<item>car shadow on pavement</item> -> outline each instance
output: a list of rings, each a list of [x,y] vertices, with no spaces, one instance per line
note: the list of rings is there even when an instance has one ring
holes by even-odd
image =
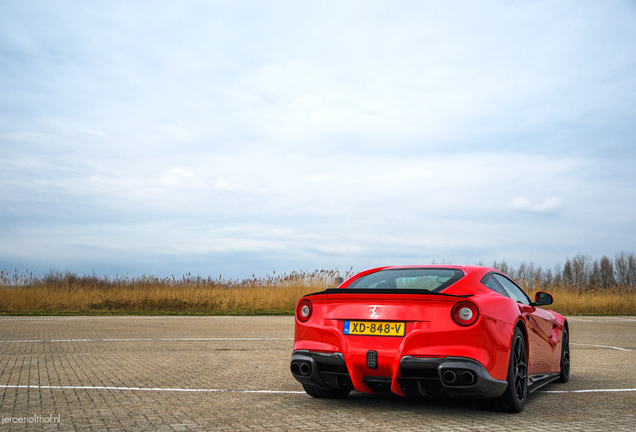
[[[415,409],[420,410],[429,408],[436,411],[442,410],[455,411],[464,411],[467,409],[482,411],[490,411],[483,400],[473,399],[438,398],[420,397],[403,397],[391,394],[383,395],[372,395],[360,392],[352,392],[347,398],[336,400],[329,400],[330,403],[336,403],[340,406],[345,407],[354,407],[364,409],[376,409],[380,408],[386,411],[414,410]]]

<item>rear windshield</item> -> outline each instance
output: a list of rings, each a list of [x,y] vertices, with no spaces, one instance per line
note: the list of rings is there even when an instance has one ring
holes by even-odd
[[[366,275],[354,281],[347,289],[417,289],[438,292],[448,287],[457,281],[463,276],[463,272],[457,269],[429,268],[412,268],[408,269],[389,269],[383,270]]]

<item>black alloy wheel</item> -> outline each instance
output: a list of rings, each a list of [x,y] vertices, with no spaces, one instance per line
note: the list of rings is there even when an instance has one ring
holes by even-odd
[[[526,347],[524,339],[522,335],[515,337],[514,345],[514,364],[513,368],[514,374],[514,386],[517,399],[520,403],[525,403],[528,391],[527,368],[527,364]]]
[[[555,381],[560,383],[564,383],[568,382],[570,374],[570,355],[569,340],[569,336],[566,326],[563,330],[562,341],[561,359],[560,366],[560,373],[559,378]]]
[[[491,408],[496,410],[513,413],[518,413],[522,411],[525,405],[528,394],[528,380],[527,351],[525,339],[523,331],[518,326],[514,332],[510,355],[509,365],[507,379],[508,385],[505,391],[500,397],[487,400],[487,405]]]

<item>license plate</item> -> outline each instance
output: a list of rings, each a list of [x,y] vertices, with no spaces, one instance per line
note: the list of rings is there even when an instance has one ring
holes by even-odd
[[[343,335],[361,335],[384,336],[392,336],[403,337],[405,333],[405,322],[367,321],[344,321]]]

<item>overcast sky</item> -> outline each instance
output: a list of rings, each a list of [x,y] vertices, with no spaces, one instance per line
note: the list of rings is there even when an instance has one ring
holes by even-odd
[[[489,2],[360,1],[84,2],[0,1],[0,267],[46,273],[50,268],[81,273],[178,275],[185,273],[237,278],[296,270],[366,268],[389,265],[447,262],[462,264],[533,261],[548,268],[579,252],[599,257],[636,249],[636,5],[633,1]]]

